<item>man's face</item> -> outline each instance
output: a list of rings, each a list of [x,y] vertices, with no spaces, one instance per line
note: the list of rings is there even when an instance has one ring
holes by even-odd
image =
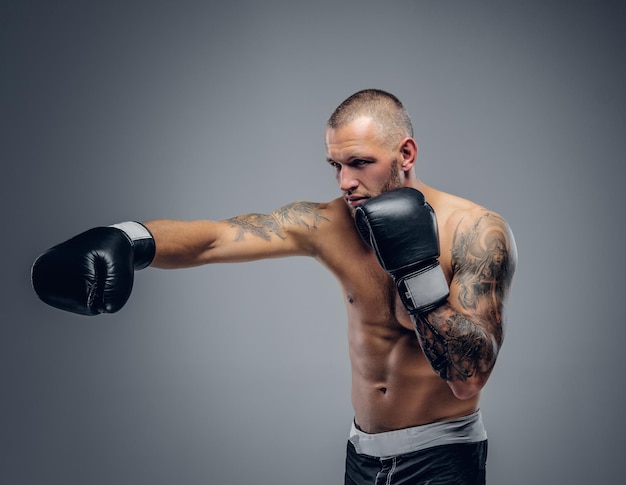
[[[356,207],[369,198],[373,197],[402,186],[404,174],[400,168],[402,159],[400,149],[394,150],[385,145],[377,134],[376,124],[369,117],[361,117],[336,129],[328,128],[326,134],[327,161],[334,168],[337,181],[345,199],[353,214]]]

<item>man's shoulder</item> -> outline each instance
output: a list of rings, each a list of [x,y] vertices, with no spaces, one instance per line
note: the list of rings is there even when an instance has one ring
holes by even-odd
[[[496,228],[510,235],[510,229],[505,219],[497,212],[471,200],[455,195],[436,190],[432,191],[433,207],[445,237],[452,238],[460,232],[465,232],[469,230],[483,230],[488,227]]]
[[[456,225],[460,220],[474,217],[480,213],[488,210],[479,204],[471,200],[439,190],[433,189],[428,189],[427,193],[427,200],[433,208],[437,216],[438,220],[446,226],[452,225]]]
[[[351,226],[351,216],[347,207],[341,198],[326,202],[294,201],[272,212],[272,214],[284,231],[288,232],[294,235],[298,234],[307,238],[316,237],[342,227]]]
[[[330,222],[331,220],[345,217],[348,214],[346,205],[341,198],[327,202],[294,201],[274,211],[273,214],[278,218],[288,223],[294,220],[299,221],[303,219],[311,219]]]
[[[273,214],[279,223],[286,238],[294,242],[308,254],[320,258],[328,263],[334,256],[339,248],[353,248],[347,253],[355,253],[357,247],[361,248],[362,242],[354,224],[354,220],[346,203],[341,197],[327,202],[293,202],[277,210]]]
[[[441,193],[432,199],[436,201],[433,205],[439,224],[443,266],[450,269],[462,267],[459,262],[467,260],[476,261],[481,257],[485,258],[505,255],[508,278],[512,277],[517,261],[517,249],[513,234],[506,220],[498,213],[470,200],[448,194]]]

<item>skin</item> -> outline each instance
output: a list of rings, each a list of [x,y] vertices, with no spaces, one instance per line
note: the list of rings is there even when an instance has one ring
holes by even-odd
[[[365,116],[326,132],[327,160],[334,171],[342,196],[327,203],[295,202],[268,214],[247,214],[223,221],[183,221],[159,220],[145,223],[155,237],[157,252],[152,267],[179,268],[221,262],[237,262],[288,256],[311,256],[330,270],[340,283],[347,312],[349,345],[352,373],[352,399],[357,427],[368,433],[383,432],[465,416],[477,410],[481,391],[489,378],[504,337],[504,306],[515,268],[517,256],[513,236],[505,221],[498,215],[474,203],[429,187],[418,179],[414,170],[418,149],[415,139],[407,136],[394,144],[384,143],[373,121]],[[413,187],[421,191],[436,213],[441,253],[439,260],[450,287],[450,295],[446,303],[426,315],[412,317],[405,310],[391,278],[381,267],[374,253],[361,239],[354,226],[354,209],[366,199],[400,186]]]

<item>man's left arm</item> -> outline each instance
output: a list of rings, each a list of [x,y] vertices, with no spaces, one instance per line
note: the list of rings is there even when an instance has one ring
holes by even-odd
[[[483,210],[460,220],[455,230],[452,243],[452,267],[453,275],[449,290],[450,294],[446,302],[428,313],[416,313],[412,315],[420,345],[436,372],[447,381],[456,396],[461,399],[471,398],[481,390],[491,373],[504,338],[504,304],[510,288],[517,261],[517,252],[513,236],[506,222],[497,214]]]

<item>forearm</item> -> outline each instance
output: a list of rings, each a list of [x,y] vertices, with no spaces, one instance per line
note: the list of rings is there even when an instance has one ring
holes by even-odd
[[[216,223],[209,221],[152,220],[143,224],[150,230],[155,240],[156,248],[156,254],[151,266],[165,269],[184,268],[202,265],[210,262],[211,249],[215,244],[217,232],[214,227]]]
[[[413,316],[413,321],[420,344],[426,356],[435,370],[442,379],[446,380],[457,397],[464,399],[472,397],[483,387],[495,363],[499,348],[499,344],[491,333],[485,331],[481,326],[453,308],[450,304],[446,303],[428,314]]]

